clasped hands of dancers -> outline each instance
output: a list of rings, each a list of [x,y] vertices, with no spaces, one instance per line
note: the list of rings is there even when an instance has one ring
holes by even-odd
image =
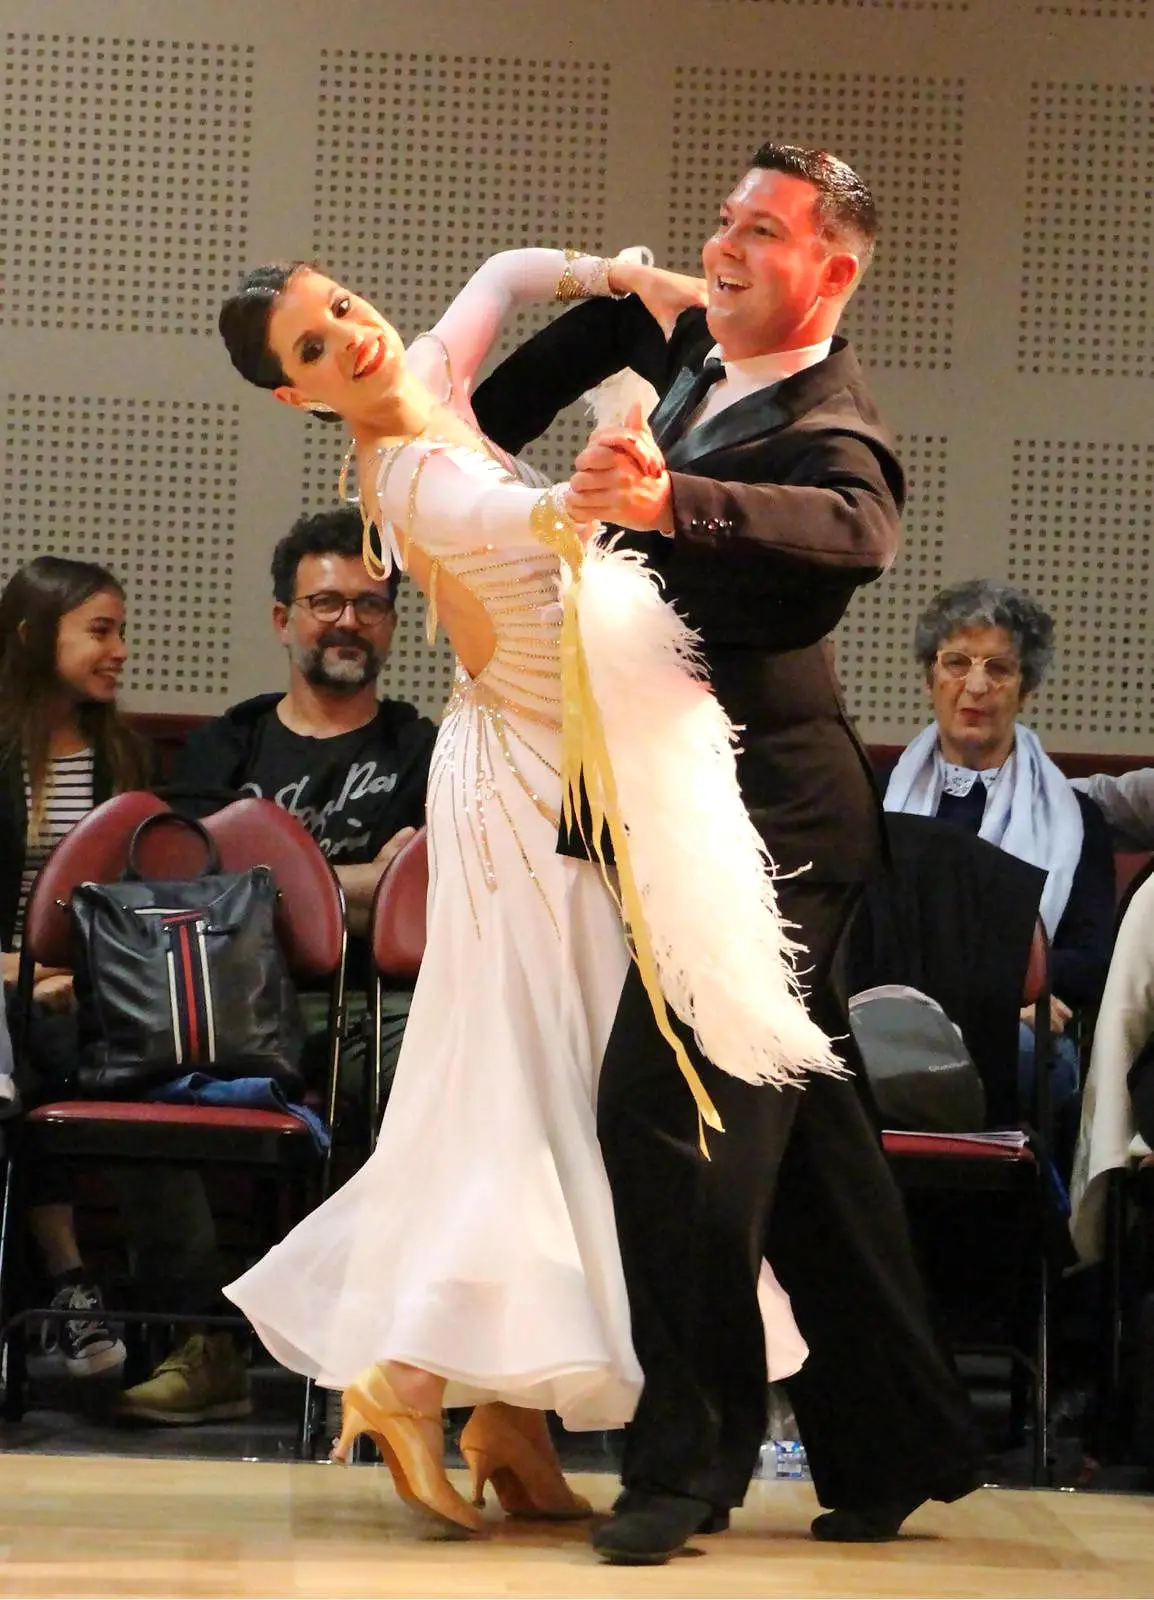
[[[887,1538],[921,1500],[967,1492],[977,1451],[964,1401],[932,1342],[895,1190],[849,1076],[827,1041],[846,1032],[834,957],[857,894],[879,857],[877,808],[820,645],[855,589],[893,560],[902,474],[836,323],[873,251],[873,203],[857,176],[827,153],[768,145],[729,197],[703,253],[704,282],[629,261],[544,250],[509,251],[484,265],[433,330],[408,348],[374,307],[303,262],[257,269],[222,309],[220,330],[241,375],[297,409],[342,419],[351,434],[371,569],[405,568],[451,641],[459,667],[429,776],[430,894],[426,953],[379,1142],[364,1168],[228,1290],[277,1359],[344,1392],[336,1461],[368,1433],[406,1502],[473,1534],[487,1483],[510,1517],[585,1518],[592,1508],[566,1486],[545,1421],[548,1408],[577,1428],[629,1427],[622,1495],[592,1543],[611,1562],[663,1562],[696,1533],[722,1528],[747,1487],[764,1433],[767,1374],[793,1373],[802,1358],[786,1294],[758,1298],[761,1255],[784,1262],[815,1382],[795,1403],[824,1505],[819,1537]],[[634,408],[596,428],[568,486],[543,487],[512,455],[568,403],[628,362],[664,393],[651,430]],[[522,299],[585,300],[515,354],[473,394],[474,379],[504,315]],[[798,794],[796,694],[812,705],[813,769],[837,773],[846,815],[834,819]],[[843,1307],[826,1289],[841,1256],[886,1263],[852,1274],[865,1357],[884,1381],[855,1385]],[[730,715],[767,756],[786,722],[790,755],[767,795],[736,765]],[[854,1193],[817,1260],[794,1213],[806,1181],[823,1197]],[[878,1476],[868,1447],[881,1405],[907,1409],[909,1460]],[[460,1440],[475,1497],[470,1505],[445,1475],[442,1409],[474,1405]],[[786,869],[816,863],[805,889],[773,877],[771,856]],[[625,549],[589,540],[602,523],[626,530]],[[772,1177],[788,1148],[795,1164],[775,1205]],[[861,1423],[828,1405],[830,1372]],[[808,1016],[793,969],[801,949],[811,987]],[[783,934],[779,896],[798,941]]]

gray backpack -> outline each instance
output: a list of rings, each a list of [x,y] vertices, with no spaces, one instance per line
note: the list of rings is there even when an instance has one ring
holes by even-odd
[[[850,1028],[863,1059],[873,1094],[885,1129],[963,1133],[982,1131],[986,1125],[986,1102],[983,1084],[960,1031],[937,1002],[917,989],[898,984],[885,984],[862,991],[849,999]]]

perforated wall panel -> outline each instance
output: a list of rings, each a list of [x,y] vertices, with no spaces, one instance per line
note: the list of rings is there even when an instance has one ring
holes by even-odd
[[[12,393],[5,397],[0,510],[0,566],[6,577],[31,557],[46,552],[106,564],[124,584],[129,602],[129,640],[132,652],[126,675],[127,689],[170,694],[175,707],[191,695],[224,693],[229,686],[235,537],[234,510],[238,478],[237,407],[225,404]]]
[[[1154,225],[1149,204],[1136,205],[1136,195],[1149,189],[1154,163],[1154,84],[1047,83],[1033,83],[1030,93],[1030,130],[1023,243],[1023,269],[1018,351],[1020,369],[1030,373],[1116,377],[1146,377],[1154,373],[1148,332],[1154,311]]]
[[[1035,596],[1054,617],[1057,637],[1055,668],[1036,699],[1035,718],[1041,725],[1066,728],[1106,741],[1119,736],[1149,735],[1154,685],[1149,623],[1154,611],[1154,444],[1025,439],[1014,441],[1006,576]]]
[[[880,580],[859,590],[835,636],[837,669],[851,712],[865,724],[896,721],[912,729],[928,721],[928,704],[923,680],[912,655],[914,629],[918,616],[945,581],[946,491],[949,475],[949,448],[947,439],[929,436],[905,436],[899,440],[899,452],[908,476],[909,493],[899,554],[892,569]]]
[[[758,68],[679,66],[674,77],[671,209],[675,260],[688,268],[699,261],[701,243],[714,227],[718,204],[767,135],[767,105],[773,106],[772,129],[788,131],[788,141],[831,149],[867,178],[878,202],[884,233],[875,261],[850,307],[845,324],[866,360],[875,368],[943,369],[951,365],[965,88],[962,79],[811,71],[767,72]]]
[[[532,242],[565,245],[600,241],[604,203],[610,67],[603,62],[321,50],[319,67],[313,249],[335,272],[373,298],[408,339],[433,323],[473,266],[497,250]]]
[[[883,416],[901,437],[912,493],[896,568],[857,596],[836,641],[845,687],[867,737],[896,743],[921,725],[925,707],[908,648],[914,617],[937,585],[968,575],[1016,576],[1056,607],[1060,657],[1035,719],[1050,746],[1154,751],[1154,698],[1146,693],[1145,451],[1154,434],[1151,172],[1154,168],[1154,6],[1135,0],[653,0],[389,4],[290,5],[270,0],[4,0],[0,45],[0,320],[4,333],[2,576],[35,547],[91,550],[125,571],[134,603],[134,699],[152,709],[207,709],[283,683],[284,663],[267,627],[268,553],[298,513],[334,503],[341,430],[301,421],[240,384],[214,337],[217,307],[243,268],[277,256],[314,256],[377,301],[407,340],[429,324],[488,253],[529,242],[609,248],[645,241],[663,262],[695,270],[720,201],[765,137],[818,144],[846,157],[876,190],[881,222],[877,259],[844,318]],[[403,592],[389,688],[436,714],[448,688],[447,654],[423,643],[423,603]],[[589,426],[576,407],[528,455],[552,477],[566,474]],[[1086,441],[1058,448],[1082,451],[1080,478],[1023,465],[1037,441]],[[551,313],[543,309],[508,329],[506,346]]]
[[[1097,3],[1093,0],[1081,0],[1081,3],[1070,5],[1037,5],[1036,10],[1039,15],[1090,18],[1107,18],[1149,20],[1150,15],[1150,0],[1108,0],[1104,3]]]
[[[4,260],[0,323],[43,328],[198,334],[214,332],[216,310],[246,251],[253,46],[51,33],[8,33],[5,37],[2,107],[0,111],[0,256]]]
[[[737,4],[756,5],[767,7],[838,7],[842,9],[904,11],[965,11],[969,9],[968,0],[736,0]]]
[[[529,242],[599,248],[603,229],[610,68],[607,63],[323,50],[319,68],[313,254],[337,276],[374,300],[407,339],[434,324],[475,265],[494,252]],[[440,711],[451,685],[451,659],[443,641],[431,652],[423,636],[423,601],[405,585],[399,603],[400,623],[392,649],[391,673],[426,711]],[[304,451],[302,487],[306,504],[316,507],[332,501],[343,447],[338,431],[310,425]],[[546,472],[566,473],[588,430],[575,408],[527,455]],[[550,314],[535,307],[512,317],[499,349],[510,349]]]

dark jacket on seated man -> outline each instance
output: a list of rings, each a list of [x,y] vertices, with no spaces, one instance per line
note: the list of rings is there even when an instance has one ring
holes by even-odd
[[[275,714],[284,693],[274,691],[244,700],[191,734],[173,767],[172,785],[192,791],[233,790],[274,800],[308,826],[331,861],[370,861],[390,837],[403,827],[423,825],[428,768],[436,727],[407,702],[382,698],[375,720],[349,733],[319,739],[291,732]]]

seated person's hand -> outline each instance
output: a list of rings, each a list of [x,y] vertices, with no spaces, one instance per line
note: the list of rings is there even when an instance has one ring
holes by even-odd
[[[33,989],[33,999],[49,1011],[67,1011],[75,1009],[76,1004],[73,985],[73,977],[71,973],[57,972],[36,982]]]
[[[624,426],[598,428],[578,457],[570,483],[568,502],[571,515],[579,522],[599,521],[638,531],[673,531],[670,482],[663,458],[639,406],[633,406]]]
[[[704,307],[707,302],[707,291],[704,279],[676,273],[630,260],[617,258],[611,263],[609,271],[609,286],[616,293],[632,293],[638,296],[668,337],[682,312],[691,307]]]
[[[416,829],[410,826],[400,829],[383,844],[375,859],[382,869],[386,868],[396,856],[415,835]]]
[[[6,987],[16,987],[18,980],[20,958],[18,952],[11,952],[5,951],[0,957],[0,963],[2,963],[3,983]]]
[[[406,827],[399,830],[385,842],[372,860],[354,863],[338,863],[333,868],[345,895],[348,926],[350,933],[363,937],[369,932],[369,913],[377,886],[389,864],[415,833],[415,828]]]
[[[1054,1034],[1062,1034],[1073,1014],[1071,1008],[1057,996],[1050,995],[1050,1009],[1051,1029]],[[1020,1009],[1020,1019],[1033,1029],[1035,1025],[1035,1005]]]

